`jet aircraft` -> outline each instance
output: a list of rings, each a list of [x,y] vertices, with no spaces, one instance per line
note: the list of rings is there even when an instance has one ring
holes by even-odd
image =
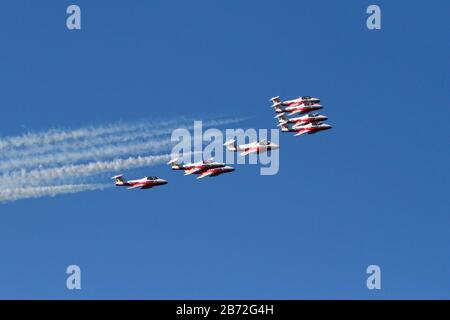
[[[264,152],[270,150],[278,149],[279,145],[265,139],[247,144],[237,145],[236,141],[233,138],[232,140],[228,140],[224,145],[226,146],[229,151],[236,152],[243,151],[239,154],[242,156],[245,156],[252,153],[257,153]]]
[[[128,181],[124,180],[123,175],[117,175],[111,178],[115,180],[115,185],[121,187],[129,187],[126,189],[134,189],[138,188],[143,189],[148,189],[156,186],[163,185],[169,183],[165,180],[157,177],[145,177],[141,179],[134,180],[130,180]]]
[[[171,166],[172,170],[183,170],[185,175],[196,174],[200,174],[200,176],[196,178],[199,179],[209,176],[213,177],[225,173],[231,172],[235,170],[232,166],[226,166],[225,164],[220,162],[216,162],[212,159],[205,160],[193,163],[182,164],[178,163],[178,159],[173,159],[167,163]]]

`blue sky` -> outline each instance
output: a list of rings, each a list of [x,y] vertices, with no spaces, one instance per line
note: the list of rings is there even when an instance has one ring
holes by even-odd
[[[127,176],[158,175],[171,181],[168,186],[140,192],[112,189],[46,198],[23,200],[0,205],[0,298],[227,299],[333,299],[450,298],[449,171],[449,54],[448,1],[344,1],[129,1],[17,1],[3,2],[0,21],[1,49],[0,102],[2,113],[1,137],[54,128],[71,128],[143,119],[168,119],[181,115],[194,115],[198,120],[219,115],[250,117],[239,125],[246,128],[275,128],[275,122],[267,99],[276,94],[288,98],[300,95],[320,96],[334,129],[322,134],[296,138],[289,134],[281,134],[280,173],[274,176],[259,176],[259,167],[240,165],[234,173],[202,181],[173,172],[163,165],[126,171]],[[67,31],[65,24],[67,6],[73,3],[82,7],[82,31]],[[65,268],[72,263],[82,267],[82,291],[67,291]],[[374,32],[366,29],[366,7],[371,4],[381,5],[382,29]],[[382,290],[370,292],[366,287],[366,268],[375,263],[382,269]],[[109,173],[98,178],[109,184]]]

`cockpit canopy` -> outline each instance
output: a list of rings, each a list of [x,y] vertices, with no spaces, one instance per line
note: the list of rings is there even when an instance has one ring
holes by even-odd
[[[155,180],[160,179],[156,176],[149,176],[145,178],[147,178],[147,180]]]

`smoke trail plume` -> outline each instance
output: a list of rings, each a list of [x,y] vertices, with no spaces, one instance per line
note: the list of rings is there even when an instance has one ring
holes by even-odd
[[[141,131],[148,132],[150,127],[153,130],[157,130],[172,127],[169,132],[175,127],[182,125],[190,121],[184,117],[177,117],[179,118],[168,120],[143,120],[136,122],[120,122],[107,125],[86,127],[72,130],[52,129],[47,131],[35,133],[29,133],[18,136],[6,137],[0,139],[0,151],[30,146],[35,147],[39,145],[47,145],[69,140],[90,139],[105,135],[115,135]],[[245,120],[245,118],[237,118],[231,119],[227,119],[211,120],[206,122],[206,126],[211,126],[220,125],[238,122]],[[109,143],[107,136],[104,140],[98,143]]]
[[[145,120],[130,123],[122,122],[107,125],[86,127],[73,130],[52,129],[44,132],[33,133],[29,133],[19,136],[7,137],[0,139],[0,150],[11,148],[16,148],[41,144],[49,144],[68,140],[83,139],[95,137],[103,135],[112,134],[131,132],[145,129],[150,126],[154,128],[170,126],[180,122],[180,118],[167,121],[153,121]]]
[[[0,176],[0,202],[5,202],[28,198],[33,198],[93,190],[100,190],[110,186],[110,184],[78,184],[85,181],[87,177],[103,173],[155,165],[165,162],[171,158],[169,154],[150,155],[152,152],[168,150],[172,143],[168,135],[175,129],[179,128],[192,129],[192,122],[188,123],[186,118],[179,117],[168,121],[155,121],[143,120],[136,122],[121,122],[107,125],[86,127],[73,130],[52,129],[47,131],[0,138],[0,168],[3,172]],[[240,122],[246,118],[227,118],[223,119],[204,121],[203,127],[211,127]],[[114,159],[119,156],[129,156],[130,157]],[[135,156],[142,153],[148,154],[145,156]]]
[[[152,137],[157,137],[171,132],[175,129],[171,127],[169,128],[151,130],[147,132],[123,133],[117,136],[100,137],[78,141],[67,142],[51,145],[28,147],[23,150],[15,150],[3,152],[3,159],[0,155],[0,171],[6,171],[15,170],[19,168],[25,169],[30,167],[69,164],[79,161],[92,160],[99,160],[103,158],[128,155],[134,155],[140,153],[154,151],[161,151],[170,147],[171,143],[170,139],[147,140]],[[222,120],[209,121],[205,123],[204,127],[233,123],[241,119],[224,119]],[[123,144],[112,144],[112,142],[123,142]],[[50,152],[41,152],[46,149]],[[141,141],[144,137],[147,141]],[[135,141],[138,137],[141,140]]]
[[[19,171],[3,174],[0,178],[0,185],[8,186],[9,185],[15,186],[26,185],[40,185],[55,181],[64,181],[69,178],[77,177],[78,178],[101,173],[156,165],[166,162],[170,159],[170,154],[165,154],[161,155],[156,155],[141,157],[130,157],[126,159],[117,159],[110,161],[98,161],[85,164],[69,165],[59,167],[44,169],[35,169],[28,171],[24,169]]]
[[[167,149],[171,146],[171,139],[165,139],[159,141],[137,142],[138,143],[119,145],[107,145],[97,148],[68,152],[63,152],[53,153],[27,158],[17,158],[0,161],[0,170],[5,171],[20,168],[28,168],[38,166],[68,164],[84,160],[95,160],[103,158],[154,151],[159,151]]]
[[[70,185],[45,186],[33,187],[22,187],[16,188],[0,189],[0,202],[16,201],[17,200],[29,198],[37,198],[46,196],[50,196],[52,197],[61,194],[65,194],[76,193],[85,191],[100,190],[110,187],[112,185],[102,184],[74,184]]]

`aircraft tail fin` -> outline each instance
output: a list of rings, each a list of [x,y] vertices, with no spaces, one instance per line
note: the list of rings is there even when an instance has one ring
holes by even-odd
[[[278,126],[286,125],[288,122],[288,120],[284,113],[282,113],[276,116],[277,119],[278,117],[278,122],[279,122]]]
[[[170,165],[172,169],[179,169],[180,167],[180,163],[178,163],[178,158],[173,158],[175,159],[171,159],[167,164]]]
[[[287,124],[283,124],[279,127],[281,127],[281,131],[284,132],[289,132],[289,128]]]
[[[281,105],[282,103],[282,102],[279,96],[275,96],[277,97],[273,97],[269,100],[273,103],[272,106],[272,107],[276,107]]]
[[[226,141],[224,144],[229,151],[236,151],[237,147],[236,141],[235,139],[231,139],[231,140]]]
[[[284,113],[283,107],[282,109],[280,106],[275,106],[274,109],[277,114],[277,115],[281,113]]]
[[[125,183],[122,173],[121,175],[117,175],[111,178],[114,179],[115,183],[115,185],[123,185]]]

